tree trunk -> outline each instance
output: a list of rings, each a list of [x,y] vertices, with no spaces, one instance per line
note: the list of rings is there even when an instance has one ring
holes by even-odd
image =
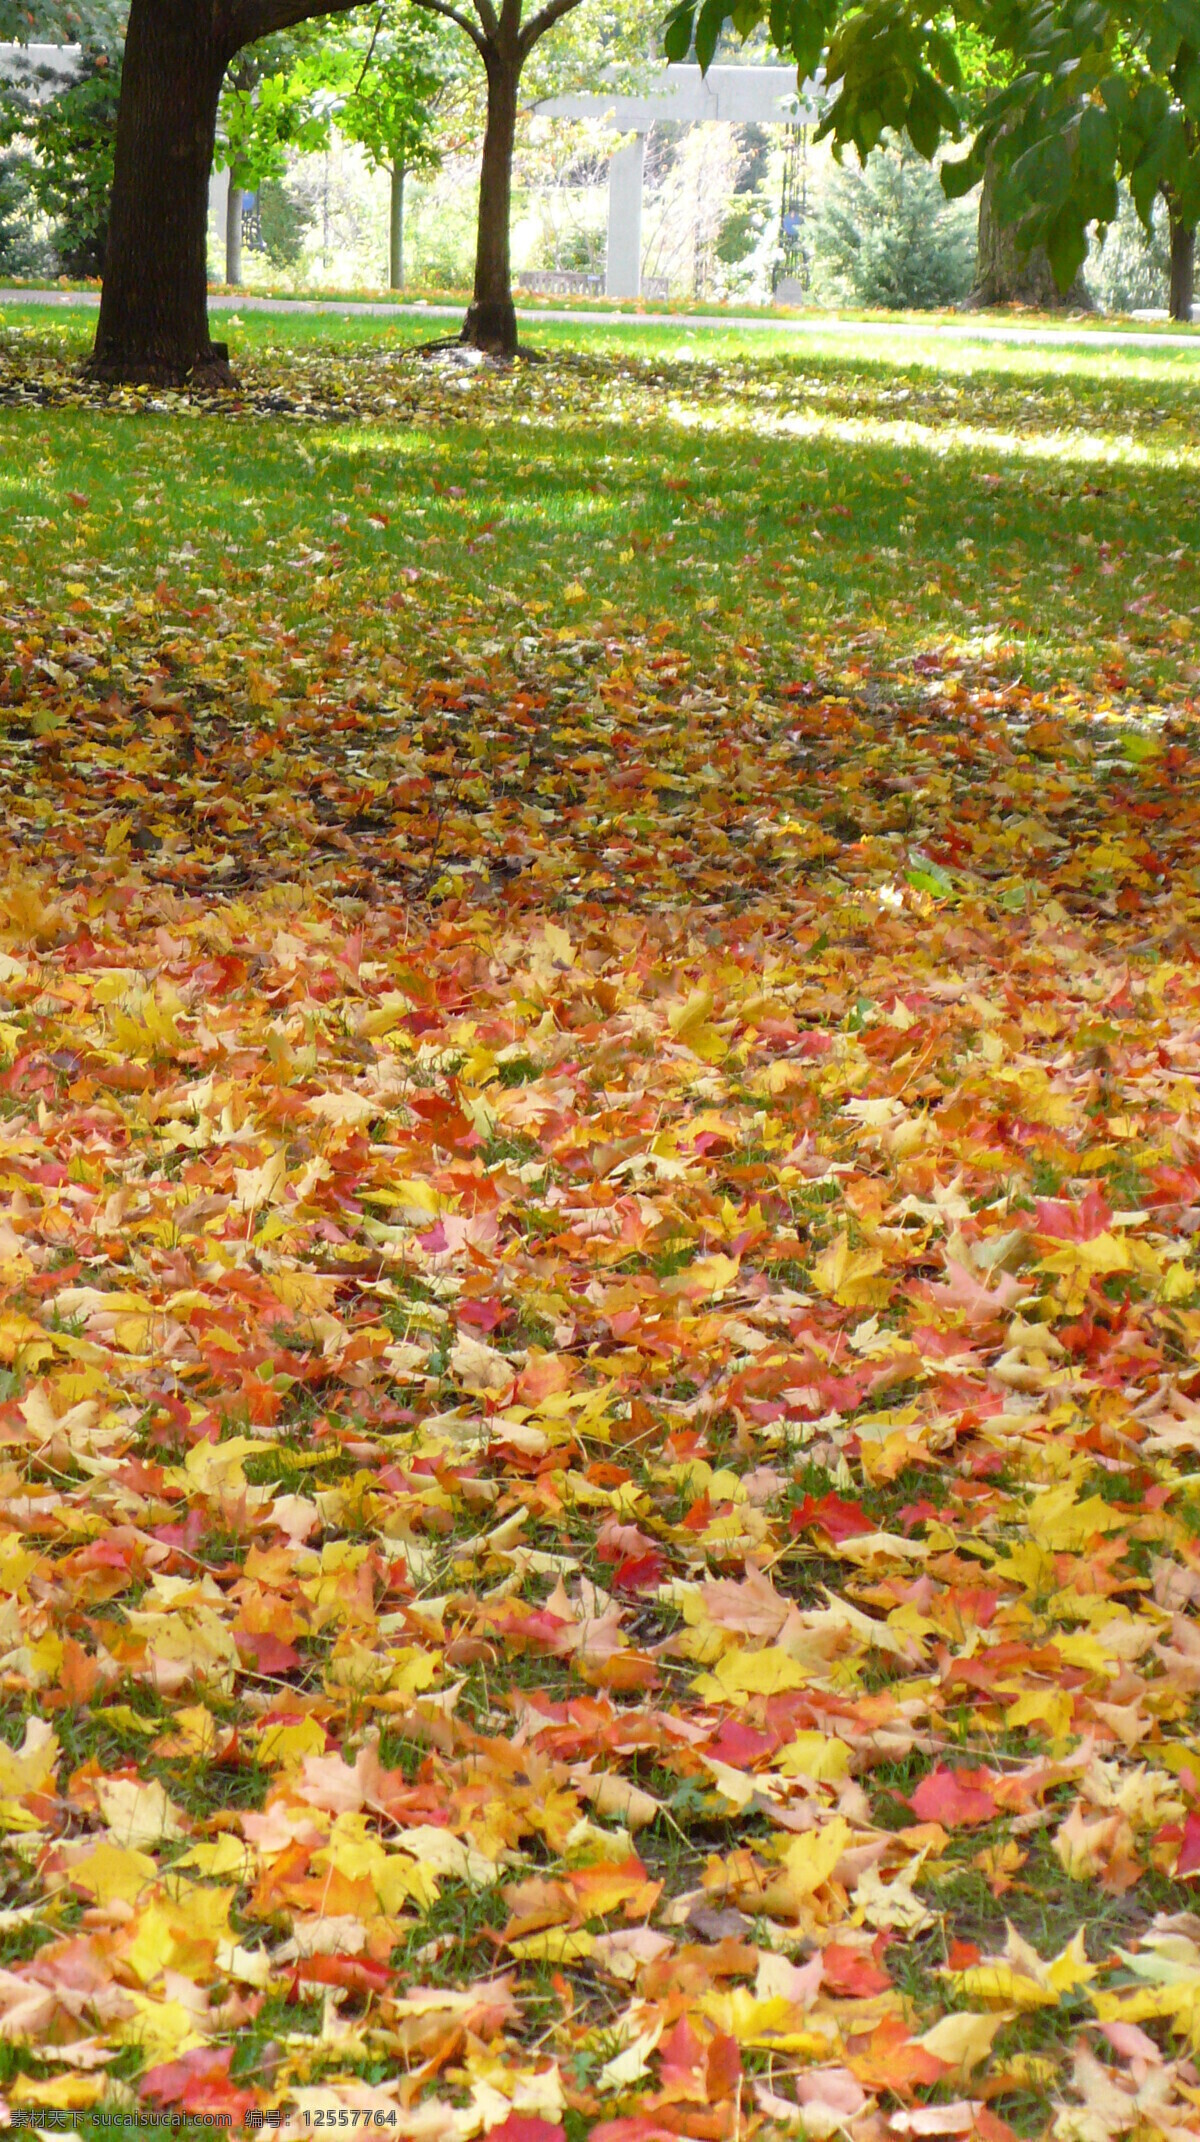
[[[227,285],[240,288],[243,279],[242,258],[244,192],[231,167],[227,199],[225,259],[225,278]]]
[[[391,171],[390,243],[389,256],[389,281],[391,290],[402,291],[405,285],[404,240],[405,170],[404,164],[395,164]]]
[[[1018,246],[1013,228],[1000,220],[996,210],[995,195],[999,172],[995,158],[989,155],[980,197],[976,283],[965,303],[968,310],[1014,305],[1049,311],[1093,311],[1092,299],[1078,276],[1066,292],[1060,290],[1044,248],[1037,246],[1024,253]]]
[[[512,165],[522,58],[515,50],[500,50],[493,44],[487,57],[488,101],[480,187],[476,260],[473,299],[462,330],[462,342],[495,355],[511,358],[518,349],[517,323],[511,288],[510,231]]]
[[[109,234],[99,324],[88,372],[94,379],[162,384],[232,384],[225,346],[210,341],[207,314],[207,235],[208,191],[218,100],[229,54],[216,43],[211,10],[190,0],[131,0],[118,118]]]
[[[1169,310],[1172,321],[1188,323],[1193,319],[1196,243],[1196,226],[1187,224],[1177,217],[1173,209],[1170,215],[1170,269]]]

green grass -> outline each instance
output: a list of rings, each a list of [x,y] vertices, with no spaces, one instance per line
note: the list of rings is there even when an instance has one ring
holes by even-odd
[[[180,659],[215,687],[255,660],[244,630],[258,610],[296,635],[288,660],[296,690],[336,620],[381,654],[421,641],[478,648],[566,626],[583,638],[665,622],[702,669],[736,666],[739,645],[802,676],[821,662],[893,667],[934,651],[1045,685],[1070,680],[1110,696],[1190,683],[1196,625],[1196,479],[1200,376],[1189,354],[905,341],[891,354],[832,336],[788,346],[753,336],[640,327],[539,327],[545,364],[457,378],[410,355],[420,322],[248,315],[233,333],[250,403],[238,418],[194,410],[179,420],[131,395],[113,407],[0,408],[0,576],[4,591],[136,636],[127,605],[159,597],[195,614],[179,631]],[[66,368],[85,348],[90,318],[8,307],[2,329],[12,371],[63,398],[78,393]],[[253,411],[272,392],[294,404],[286,418]],[[241,645],[211,641],[236,611]]]

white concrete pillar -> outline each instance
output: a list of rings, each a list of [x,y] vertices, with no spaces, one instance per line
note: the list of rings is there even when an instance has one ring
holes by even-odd
[[[214,167],[210,174],[208,200],[209,232],[209,248],[210,256],[215,252],[218,261],[217,280],[223,280],[225,274],[227,214],[230,175],[227,167],[219,169]]]
[[[637,133],[614,155],[610,168],[606,295],[617,298],[637,298],[641,291],[642,200],[645,153],[645,134]]]

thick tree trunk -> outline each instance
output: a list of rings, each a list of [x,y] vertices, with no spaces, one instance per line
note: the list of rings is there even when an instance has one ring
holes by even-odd
[[[1170,217],[1170,267],[1169,310],[1172,321],[1187,323],[1193,319],[1196,246],[1196,226],[1184,223],[1172,210]]]
[[[218,101],[229,52],[217,45],[211,8],[189,0],[132,0],[123,66],[108,244],[98,331],[88,371],[96,379],[164,384],[231,384],[226,348],[210,340],[207,316],[207,231],[208,191]]]
[[[225,254],[225,279],[228,286],[241,287],[243,277],[242,258],[244,191],[231,168],[227,199]]]
[[[405,170],[404,164],[396,164],[391,171],[390,236],[389,259],[389,282],[391,290],[402,291],[405,285],[404,240]]]
[[[1078,276],[1065,292],[1059,288],[1044,247],[1021,252],[1012,228],[1000,220],[996,210],[995,194],[999,174],[995,159],[989,156],[980,197],[976,282],[966,302],[967,309],[985,309],[1013,304],[1040,310],[1059,311],[1093,311],[1092,299]]]
[[[494,45],[487,56],[488,102],[480,187],[476,259],[473,299],[462,332],[463,342],[497,356],[512,357],[518,345],[516,316],[511,287],[510,232],[512,164],[516,129],[518,92],[522,61],[516,50],[498,50]]]

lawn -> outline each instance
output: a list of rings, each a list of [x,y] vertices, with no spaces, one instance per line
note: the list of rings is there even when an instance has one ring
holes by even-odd
[[[539,361],[503,374],[420,356],[413,324],[248,317],[233,333],[243,393],[230,407],[80,387],[86,316],[7,307],[0,356],[0,1171],[0,1829],[0,2090],[16,2116],[280,2114],[287,2135],[369,2121],[422,2142],[649,2142],[794,2134],[1183,2137],[1200,2111],[1200,1631],[1200,1294],[1197,400],[1191,353],[905,342],[895,353],[654,328],[538,328]]]
[[[1193,561],[1200,375],[1190,355],[903,344],[900,363],[849,355],[836,337],[769,356],[752,336],[545,326],[537,341],[550,360],[505,379],[414,364],[417,325],[249,316],[237,331],[248,402],[237,426],[194,414],[172,433],[55,415],[22,424],[0,484],[19,487],[18,516],[52,525],[16,537],[17,562],[41,594],[78,571],[168,580],[185,603],[225,570],[261,581],[271,617],[311,633],[312,567],[288,562],[315,550],[355,629],[404,639],[394,621],[363,618],[417,570],[423,630],[431,607],[460,630],[508,634],[529,615],[606,631],[690,620],[689,653],[719,661],[731,633],[801,674],[841,657],[893,665],[934,650],[1052,686],[1069,679],[1102,690],[1181,688],[1195,590]],[[48,373],[41,354],[86,348],[87,318],[56,334],[11,308],[4,314],[30,392],[72,392],[59,360]],[[255,405],[292,404],[288,422],[253,423]],[[161,509],[169,489],[186,503],[183,523]]]

